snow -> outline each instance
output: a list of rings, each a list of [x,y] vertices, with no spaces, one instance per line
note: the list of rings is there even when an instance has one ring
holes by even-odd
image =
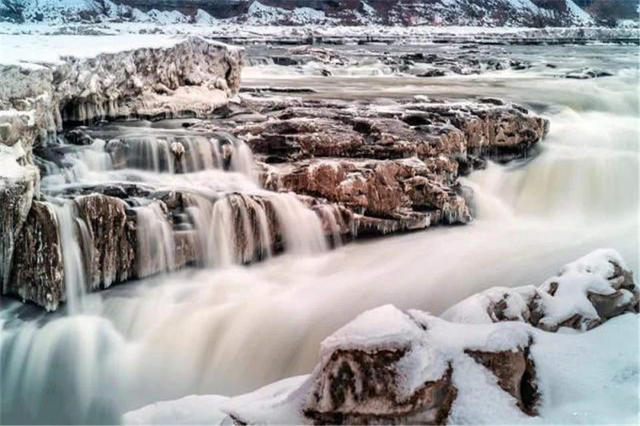
[[[215,18],[202,9],[198,9],[194,19],[197,24],[210,24],[208,25],[220,23],[219,22],[219,20]]]
[[[593,24],[594,20],[586,11],[579,7],[576,3],[571,0],[565,0],[566,5],[569,12],[574,16],[578,23],[586,24]]]
[[[626,269],[623,259],[614,249],[599,249],[565,266],[557,276],[550,278],[541,285],[539,294],[543,301],[545,317],[541,319],[542,324],[554,325],[562,322],[577,313],[586,318],[596,320],[600,317],[588,297],[589,293],[608,295],[615,293],[616,289],[613,288],[608,278],[614,275],[614,265],[610,262],[614,262]],[[554,295],[549,294],[550,286],[557,283],[557,289]]]
[[[14,181],[19,180],[24,177],[27,172],[25,168],[18,164],[18,160],[24,157],[26,153],[20,142],[10,147],[0,142],[0,189],[3,184],[2,180],[7,180]],[[5,111],[0,111],[0,119],[2,116]]]
[[[289,24],[299,25],[314,24],[320,24],[331,21],[324,12],[307,7],[300,7],[289,10],[277,7],[267,6],[255,0],[249,7],[246,17],[243,17],[242,21],[247,24],[252,25],[270,25],[285,22]]]
[[[232,398],[220,407],[223,411],[235,417],[239,417],[251,424],[303,424],[308,423],[302,414],[302,403],[306,396],[306,392],[310,375],[302,375],[288,378],[266,386],[254,392]]]
[[[625,423],[640,424],[640,411],[638,393],[640,376],[639,349],[640,315],[626,314],[610,320],[601,326],[585,333],[573,334],[537,332],[535,336],[536,343],[531,350],[539,379],[539,389],[542,395],[542,403],[539,410],[541,419],[558,424],[621,424]]]
[[[522,321],[529,320],[523,316],[523,312],[527,311],[529,302],[538,291],[534,286],[526,286],[516,288],[494,287],[473,295],[450,308],[442,314],[442,318],[453,322],[474,324],[491,323],[495,321],[489,315],[488,308],[492,303],[496,303],[506,297],[507,306],[506,315],[510,318]]]
[[[62,58],[68,56],[79,58],[85,58],[94,57],[102,53],[114,53],[142,48],[166,48],[174,46],[186,38],[182,36],[172,36],[168,35],[148,34],[101,36],[79,35],[60,35],[56,37],[35,35],[10,35],[0,34],[0,44],[2,48],[2,55],[0,55],[0,64],[9,65],[36,66],[43,64],[63,64]]]
[[[614,263],[624,269],[628,268],[619,253],[612,249],[599,249],[565,266],[558,275],[548,279],[537,288],[529,286],[511,288],[495,287],[473,295],[450,308],[442,314],[443,318],[449,321],[461,323],[488,323],[500,320],[491,316],[492,306],[503,300],[507,303],[503,313],[507,320],[529,321],[531,304],[536,297],[536,304],[542,317],[538,326],[547,329],[552,329],[575,315],[579,315],[582,319],[598,321],[602,320],[589,298],[590,294],[611,295],[618,292],[622,295],[618,301],[618,306],[630,304],[635,296],[631,291],[619,288],[618,282],[621,278],[611,279],[615,274]],[[581,323],[584,327],[589,321]],[[638,290],[636,285],[634,293]]]
[[[387,305],[365,312],[324,340],[321,344],[321,356],[322,362],[327,361],[331,354],[338,349],[348,350],[353,349],[363,349],[372,347],[396,349],[408,346],[414,341],[419,340],[422,332],[408,316],[391,305]]]
[[[495,376],[467,355],[459,353],[454,360],[453,380],[458,390],[458,396],[452,407],[449,423],[456,424],[620,424],[624,423],[639,424],[639,411],[637,393],[640,369],[637,360],[640,355],[638,341],[639,315],[626,314],[609,321],[596,329],[584,333],[572,334],[544,332],[523,324],[518,328],[534,337],[530,355],[535,363],[541,400],[538,417],[528,417],[515,407],[515,399],[498,387]],[[283,380],[251,393],[227,400],[219,399],[222,403],[213,405],[206,397],[192,397],[172,402],[160,402],[125,415],[125,423],[134,423],[161,424],[177,424],[175,412],[191,413],[178,418],[186,423],[198,424],[202,418],[215,425],[218,410],[238,415],[252,423],[267,424],[300,424],[309,423],[300,413],[312,374]],[[423,313],[412,311],[412,316],[421,318],[436,329],[435,335],[457,343],[473,336],[477,330],[488,330],[484,327],[464,329],[469,325],[452,325]],[[383,318],[389,318],[403,327],[404,320],[387,305],[382,310],[359,319],[358,331],[365,331],[364,319],[369,318],[377,325]],[[210,420],[201,416],[209,412]],[[516,332],[516,339],[524,336]],[[144,410],[144,416],[137,414]]]
[[[460,356],[456,361],[452,379],[458,391],[456,399],[452,405],[448,424],[485,424],[489,425],[504,424],[523,424],[532,420],[517,408],[515,399],[498,387],[495,375],[468,356]]]
[[[122,419],[123,424],[137,425],[160,424],[183,425],[220,425],[227,415],[219,409],[230,398],[214,395],[191,395],[174,401],[157,402],[125,414]]]

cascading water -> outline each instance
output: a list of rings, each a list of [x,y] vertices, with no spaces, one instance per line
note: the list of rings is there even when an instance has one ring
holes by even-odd
[[[54,204],[60,239],[64,269],[64,280],[67,306],[70,314],[76,314],[82,311],[83,303],[86,292],[86,283],[83,251],[81,247],[81,238],[82,234],[78,227],[78,223],[83,221],[78,219],[74,208],[73,202],[66,201],[61,205]]]
[[[171,227],[166,218],[166,214],[159,203],[153,202],[147,205],[134,208],[137,218],[137,231],[138,253],[140,253],[136,270],[138,277],[146,277],[155,273],[169,271],[175,269],[175,244]]]
[[[65,317],[17,315],[21,308],[6,306],[1,312],[1,423],[117,422],[121,413],[155,401],[202,393],[238,394],[287,376],[309,372],[316,362],[319,341],[362,311],[387,303],[439,313],[465,296],[490,286],[538,284],[564,264],[597,247],[610,246],[620,251],[638,273],[638,140],[637,67],[620,71],[615,77],[587,82],[558,81],[535,73],[502,79],[492,76],[424,83],[424,87],[404,87],[404,79],[388,78],[374,84],[415,93],[447,90],[454,95],[505,95],[546,103],[552,130],[539,156],[526,164],[492,165],[467,177],[466,184],[474,188],[477,220],[468,226],[437,229],[347,245],[330,253],[321,251],[327,244],[321,231],[320,217],[289,194],[275,194],[260,189],[246,174],[247,169],[231,160],[231,169],[245,174],[224,172],[224,148],[212,150],[213,165],[219,169],[173,174],[148,167],[91,173],[91,183],[132,180],[164,188],[192,188],[186,208],[203,254],[202,263],[217,268],[184,270],[86,295],[84,314]],[[165,230],[175,225],[165,213],[149,205],[136,209],[150,244],[167,266]],[[286,253],[266,262],[240,266],[258,258],[269,258],[275,227],[279,227]],[[584,61],[593,61],[592,47],[584,47]],[[346,92],[356,83],[333,83]],[[254,237],[235,247],[239,235]],[[564,48],[544,48],[561,56]],[[541,88],[531,92],[532,81]],[[330,216],[320,212],[325,223]],[[312,85],[313,79],[298,84]]]

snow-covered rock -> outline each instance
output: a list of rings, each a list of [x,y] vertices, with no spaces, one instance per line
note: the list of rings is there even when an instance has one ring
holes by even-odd
[[[402,312],[390,304],[364,313],[323,341],[320,351],[320,363],[313,372],[296,390],[274,395],[265,388],[254,395],[231,399],[223,408],[236,422],[254,424],[300,421],[328,424],[398,423],[442,424],[448,418],[461,388],[488,380],[498,384],[516,411],[519,403],[525,410],[534,410],[535,394],[532,386],[535,373],[527,355],[531,341],[530,328],[523,324],[462,325],[447,322],[421,311]],[[457,368],[465,369],[476,362],[480,375],[470,380],[456,372]],[[295,413],[290,419],[281,417],[284,412]],[[277,414],[273,418],[266,406],[271,406]]]
[[[220,410],[227,413],[236,424],[374,424],[382,423],[441,424],[523,424],[572,423],[578,418],[587,423],[613,422],[617,423],[636,422],[638,414],[637,388],[639,348],[637,342],[639,316],[629,313],[611,319],[596,329],[581,333],[552,333],[528,324],[527,301],[557,285],[553,305],[566,307],[558,317],[550,307],[546,317],[556,323],[578,306],[588,311],[585,293],[592,291],[608,294],[614,289],[635,288],[621,258],[613,250],[598,250],[566,266],[561,274],[546,281],[540,288],[524,287],[513,290],[494,288],[463,301],[439,318],[418,310],[403,311],[388,305],[365,312],[321,342],[318,365],[311,374],[282,380],[251,393],[210,405],[207,420],[218,421]],[[173,402],[156,404],[126,415],[124,419],[133,424],[143,412],[148,422],[165,423],[175,418],[173,412],[192,411],[188,418],[201,420],[207,401],[193,396],[187,403]],[[505,299],[505,307],[494,307]]]
[[[442,317],[449,321],[464,323],[487,323],[503,321],[518,321],[527,322],[539,328],[550,331],[555,331],[561,327],[568,327],[580,330],[590,329],[616,316],[626,312],[639,312],[640,291],[624,261],[616,251],[609,249],[599,249],[565,266],[558,275],[550,278],[537,288],[530,286],[511,288],[494,287],[477,294],[473,295],[445,311]]]

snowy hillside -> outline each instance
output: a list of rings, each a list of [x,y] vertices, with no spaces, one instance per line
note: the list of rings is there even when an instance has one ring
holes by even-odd
[[[176,1],[126,0],[0,0],[0,21],[29,22],[100,22],[109,21],[214,24],[220,22],[266,25],[344,24],[351,25],[381,24],[386,25],[463,25],[486,26],[565,26],[588,25],[594,22],[592,18],[571,0],[561,0],[557,2],[543,2],[537,0],[348,0],[338,3],[325,0],[304,0],[300,1],[278,0],[180,0]]]

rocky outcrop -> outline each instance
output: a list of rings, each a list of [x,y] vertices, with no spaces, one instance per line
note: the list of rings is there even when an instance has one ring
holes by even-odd
[[[560,333],[550,339],[550,332],[562,325],[584,330],[625,312],[638,312],[638,290],[619,255],[613,250],[598,250],[566,266],[561,274],[546,281],[538,290],[556,298],[541,309],[545,316],[531,324],[521,302],[528,289],[514,289],[498,301],[494,296],[503,289],[494,289],[475,295],[453,307],[440,318],[415,310],[403,312],[390,305],[365,312],[324,340],[320,349],[320,363],[309,376],[287,380],[266,387],[254,393],[233,398],[222,404],[222,409],[238,424],[312,423],[320,424],[444,424],[462,421],[484,422],[483,417],[473,416],[474,411],[486,404],[515,420],[537,415],[542,396],[536,360],[545,351],[556,350],[562,340],[571,337]],[[599,315],[597,322],[565,319],[582,303],[591,303],[591,309]],[[606,308],[600,305],[600,299],[592,300],[594,295],[612,297]],[[575,348],[571,347],[570,361],[575,363]],[[487,416],[486,410],[480,409],[478,414]],[[580,312],[589,311],[581,305]]]
[[[3,294],[15,294],[24,301],[31,301],[49,310],[56,309],[60,301],[65,299],[64,276],[61,241],[54,210],[49,203],[34,201],[24,224],[17,235],[14,254],[12,258],[11,277],[3,287]]]
[[[169,49],[150,48],[112,54],[103,54],[88,60],[70,60],[56,69],[55,78],[63,83],[57,85],[63,121],[86,122],[93,119],[124,117],[170,117],[189,112],[202,116],[226,104],[228,95],[235,93],[239,88],[242,63],[242,52],[237,49],[196,38],[192,38]]]
[[[39,171],[32,163],[30,147],[32,133],[30,132],[33,128],[30,124],[31,118],[22,114],[11,113],[4,116],[0,113],[0,122],[5,118],[5,123],[0,123],[0,135],[3,139],[0,143],[0,200],[2,207],[0,214],[0,228],[2,232],[0,236],[0,285],[4,291],[8,284],[11,268],[11,259],[16,246],[16,240],[30,211],[34,195],[39,191]],[[10,132],[12,126],[21,128],[26,133],[15,135]]]
[[[314,197],[344,207],[352,213],[351,227],[341,230],[344,235],[374,235],[425,228],[431,225],[465,223],[470,221],[469,191],[458,183],[457,177],[483,165],[486,159],[505,161],[527,157],[536,144],[548,131],[548,121],[531,114],[524,108],[491,98],[482,99],[478,102],[455,102],[433,101],[420,97],[385,106],[384,110],[368,105],[350,105],[337,101],[323,101],[281,97],[276,99],[245,96],[239,110],[232,109],[224,120],[196,124],[194,128],[226,128],[247,143],[262,164],[261,180],[265,188],[277,191],[290,191]]]
[[[127,216],[127,206],[122,200],[100,194],[85,195],[73,199],[78,211],[79,232],[84,245],[87,285],[89,289],[108,287],[115,282],[122,282],[134,276],[134,271],[136,248],[135,227],[131,215]]]
[[[374,218],[397,220],[404,229],[418,229],[441,223],[447,224],[466,223],[472,219],[465,199],[443,180],[441,176],[422,161],[415,159],[391,160],[367,160],[319,159],[317,160],[303,160],[292,164],[284,163],[281,167],[275,165],[269,166],[265,181],[265,187],[273,190],[290,191],[321,197],[332,202],[339,203],[352,211]],[[456,165],[446,164],[455,169]]]
[[[37,210],[31,211],[32,201],[40,198],[40,174],[32,150],[45,151],[56,142],[57,134],[65,124],[123,117],[171,117],[185,115],[206,115],[223,106],[239,89],[243,50],[190,37],[167,48],[148,48],[104,54],[88,59],[62,58],[59,64],[33,64],[29,66],[0,66],[0,76],[4,83],[0,88],[0,162],[2,169],[0,179],[0,198],[4,207],[0,219],[2,234],[0,241],[0,276],[3,294],[17,294],[23,298],[51,308],[64,298],[59,278],[54,278],[61,267],[59,256],[42,253],[22,253],[14,260],[15,247],[31,249],[37,245],[42,250],[54,249],[59,243],[50,209],[37,204]],[[134,275],[131,267],[134,239],[124,231],[127,221],[123,204],[101,194],[76,201],[87,242],[89,287],[107,286],[114,281],[121,281]],[[38,242],[36,236],[47,236],[45,240]]]
[[[289,99],[264,100],[246,97],[245,105],[270,119],[235,127],[234,134],[247,136],[247,141],[255,153],[267,155],[267,162],[288,161],[311,157],[342,157],[383,159],[404,158],[415,156],[421,159],[442,155],[454,156],[481,155],[486,154],[497,160],[518,158],[526,155],[530,147],[548,132],[548,121],[531,114],[524,108],[495,99],[488,98],[476,103],[468,102],[449,102],[421,97],[387,106],[383,111],[374,106],[360,105],[354,106],[339,102]]]

